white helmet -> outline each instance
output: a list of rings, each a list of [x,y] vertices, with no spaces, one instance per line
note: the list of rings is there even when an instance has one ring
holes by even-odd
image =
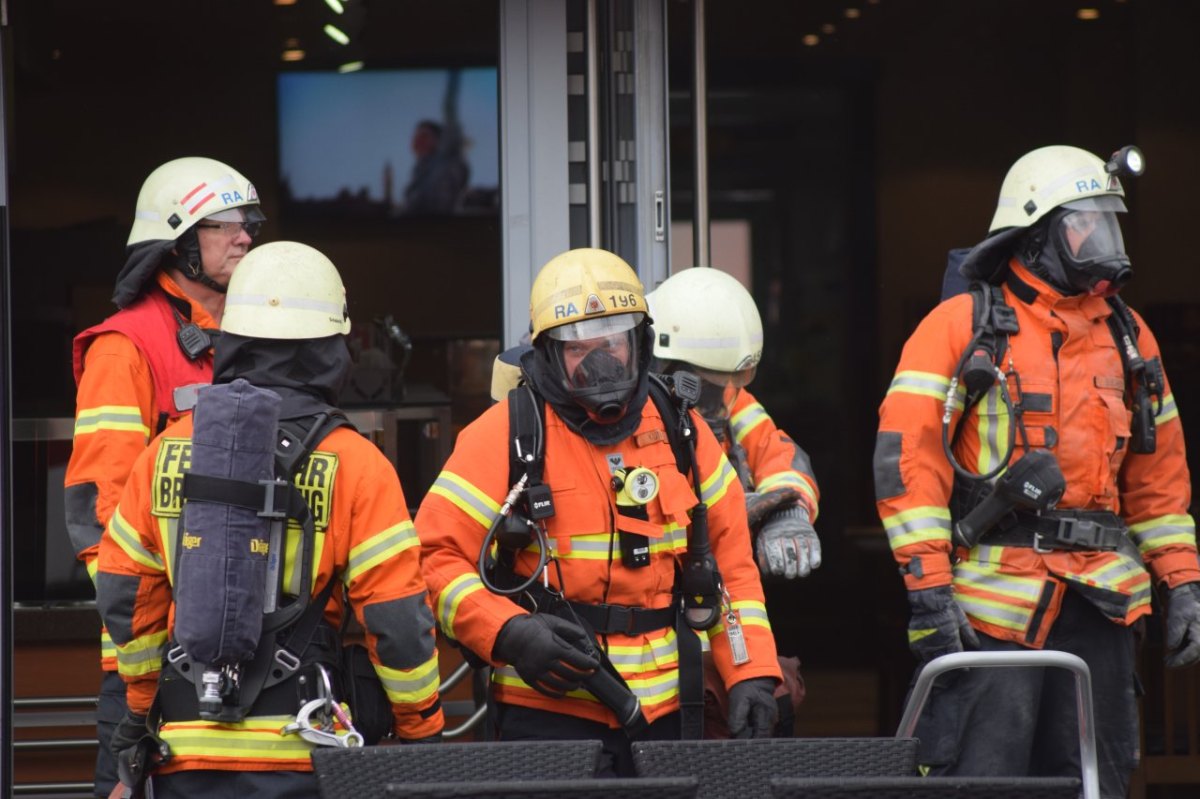
[[[1097,207],[1086,210],[1125,212],[1126,208],[1121,199],[1125,193],[1117,174],[1107,170],[1105,160],[1077,147],[1058,145],[1039,148],[1024,155],[1013,164],[1003,182],[996,211],[989,229],[989,233],[1012,227],[1030,227],[1054,208],[1092,198],[1113,198],[1106,201],[1094,202]]]
[[[761,359],[763,346],[763,330],[760,315],[752,297],[739,281],[727,273],[711,267],[693,267],[674,274],[646,297],[655,326],[654,354],[659,360],[684,362],[703,369],[721,372],[738,372],[756,366]]]
[[[216,160],[200,157],[184,157],[167,162],[156,169],[147,177],[138,196],[134,221],[126,246],[148,241],[175,240],[203,218],[236,208],[244,208],[244,222],[261,222],[264,218],[259,207],[259,197],[253,184],[236,170]]]
[[[1088,250],[1073,252],[1066,260],[1077,259],[1077,263],[1064,266],[1062,280],[1067,281],[1067,268],[1076,272],[1069,282],[1080,286],[1102,279],[1117,286],[1129,278],[1130,272],[1115,214],[1127,211],[1122,198],[1126,195],[1117,173],[1140,175],[1145,168],[1140,150],[1132,146],[1121,148],[1107,163],[1090,152],[1072,146],[1056,145],[1036,149],[1017,159],[1005,177],[987,238],[973,248],[958,270],[969,279],[995,281],[1002,273],[1018,244],[1030,229],[1057,209],[1064,209],[1050,223],[1058,240],[1052,246],[1056,251],[1067,252],[1067,234],[1060,229],[1065,219],[1069,212],[1079,213],[1090,220],[1101,219],[1101,234],[1092,237]]]
[[[332,262],[315,248],[296,242],[280,241],[265,244],[252,250],[244,257],[230,280],[221,325],[223,331],[246,337],[268,339],[314,339],[347,334],[351,325],[346,303],[346,292],[338,271]]]

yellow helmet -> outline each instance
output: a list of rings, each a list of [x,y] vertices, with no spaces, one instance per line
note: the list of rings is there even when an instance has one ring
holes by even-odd
[[[607,323],[587,325],[570,333],[564,331],[552,336],[576,339],[593,337],[579,333],[598,331],[616,332],[620,329],[630,329],[648,317],[643,286],[631,266],[613,252],[593,248],[579,248],[562,253],[546,263],[535,278],[531,291],[531,338],[536,342],[542,333],[566,326],[607,318]],[[623,316],[628,318],[619,320],[611,318]]]
[[[550,369],[557,387],[598,422],[606,424],[622,419],[628,404],[643,381],[649,356],[646,332],[649,323],[643,287],[634,270],[616,254],[599,249],[584,248],[567,251],[550,260],[535,277],[531,292],[531,339]]]

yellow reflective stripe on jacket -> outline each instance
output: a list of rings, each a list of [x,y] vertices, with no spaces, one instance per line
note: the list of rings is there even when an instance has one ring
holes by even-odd
[[[1010,575],[1000,571],[999,566],[1002,549],[998,547],[981,547],[973,553],[981,556],[981,560],[967,560],[959,562],[954,568],[955,599],[967,615],[986,623],[1020,632],[1027,629],[1040,600],[1044,585],[1043,580]]]
[[[722,453],[717,470],[701,483],[701,500],[710,507],[718,502],[725,494],[730,484],[737,481],[737,474],[727,458]]]
[[[202,721],[168,722],[161,727],[160,736],[169,745],[172,755],[179,758],[227,758],[240,760],[301,761],[308,765],[311,751],[317,746],[301,738],[298,733],[280,734],[283,727],[295,721],[295,716],[262,716],[248,718],[241,722],[225,723]],[[335,727],[334,732],[340,737],[347,735],[348,731]],[[303,770],[305,766],[298,766],[298,770]]]
[[[1155,549],[1170,545],[1181,544],[1191,546],[1196,544],[1194,519],[1190,514],[1164,515],[1163,516],[1147,520],[1130,526],[1130,532],[1140,552],[1143,556]]]
[[[942,541],[949,540],[951,532],[951,518],[949,508],[942,506],[918,506],[882,519],[887,534],[890,546],[894,550],[916,543],[927,541]]]
[[[139,534],[123,517],[120,506],[117,507],[109,521],[108,529],[110,536],[114,541],[129,558],[140,565],[160,572],[164,570],[164,565],[160,556],[149,551],[142,545]]]
[[[675,631],[668,628],[662,636],[648,641],[643,645],[610,645],[608,649],[608,658],[623,676],[674,667],[678,665],[678,645]]]
[[[606,532],[570,536],[569,551],[565,554],[559,551],[558,540],[552,537],[547,540],[552,556],[566,560],[607,560],[613,547],[614,535]],[[526,547],[526,551],[537,554],[539,545],[535,542]]]
[[[437,615],[441,631],[451,638],[457,640],[457,636],[454,631],[454,621],[459,606],[464,598],[477,591],[485,589],[479,575],[474,573],[465,573],[448,583],[440,593],[437,602]]]
[[[435,651],[431,658],[424,663],[412,669],[394,669],[376,664],[375,669],[390,701],[399,704],[414,704],[424,701],[435,694],[440,682],[437,652]]]
[[[675,699],[679,692],[678,687],[679,681],[677,668],[670,668],[662,673],[651,677],[624,677],[630,690],[644,706],[659,704]],[[505,665],[493,670],[493,681],[509,688],[522,689],[530,692],[535,691],[524,682],[513,667]],[[594,702],[599,702],[591,693],[583,689],[566,692],[566,697]]]
[[[122,675],[132,677],[141,676],[159,671],[168,639],[168,631],[164,630],[135,638],[125,644],[115,644],[119,671]]]
[[[1023,631],[1028,629],[1035,607],[1025,607],[1009,604],[1002,601],[967,593],[956,593],[956,601],[967,615],[987,623],[1016,631]]]
[[[1144,591],[1148,595],[1150,584],[1150,576],[1141,562],[1117,552],[1111,560],[1102,562],[1091,570],[1080,572],[1067,572],[1062,575],[1065,579],[1074,580],[1086,585],[1114,592],[1133,595]]]
[[[771,631],[771,627],[765,606],[762,602],[754,600],[736,600],[731,603],[732,607],[738,614],[739,621],[742,626],[757,626]],[[716,624],[706,632],[709,637],[714,636],[725,631],[725,616],[723,612]]]
[[[101,645],[101,655],[102,659],[110,659],[118,657],[117,648],[106,628],[102,628],[100,637]]]
[[[735,441],[740,444],[745,436],[758,425],[770,418],[761,404],[756,402],[748,405],[730,418],[730,427]]]
[[[442,471],[429,491],[445,498],[485,528],[489,527],[500,509],[500,505],[465,479],[448,471]]]
[[[949,389],[950,381],[948,377],[940,374],[913,370],[896,372],[886,394],[903,393],[932,398],[944,404]],[[962,410],[966,390],[960,385],[956,390],[952,408],[956,410]]]
[[[755,491],[762,493],[781,487],[789,487],[797,490],[809,500],[809,504],[815,508],[817,504],[817,497],[808,479],[802,473],[792,470],[765,476],[756,484]]]
[[[348,566],[343,580],[349,585],[363,573],[408,549],[420,544],[413,522],[406,520],[373,536],[352,549],[349,554]]]
[[[1173,394],[1167,394],[1162,401],[1162,408],[1156,415],[1154,420],[1157,425],[1178,417],[1179,413],[1174,399]]]
[[[592,533],[581,535],[572,535],[569,540],[569,551],[565,554],[560,550],[558,540],[552,537],[547,540],[551,556],[564,560],[594,560],[605,561],[610,558],[614,545],[614,533]],[[687,547],[687,530],[673,521],[663,526],[663,536],[658,538],[648,537],[650,554],[684,552]],[[539,545],[535,542],[526,547],[525,551],[537,556]]]
[[[152,433],[143,421],[140,409],[136,406],[117,406],[109,405],[81,410],[75,420],[74,435],[78,436],[90,434],[103,430],[141,433],[148,442]]]
[[[638,677],[626,678],[626,682],[631,691],[635,694],[643,705],[654,705],[669,701],[679,696],[679,676],[678,669],[674,668],[662,674],[646,678]]]
[[[292,596],[301,596],[301,571],[303,532],[299,526],[289,526],[287,531],[283,572],[284,577],[283,582],[286,593]],[[311,568],[310,585],[315,585],[322,557],[326,534],[320,531],[316,531],[314,536],[312,561]]]
[[[164,560],[168,582],[173,585],[176,571],[176,564],[178,533],[181,522],[179,515],[172,517],[157,517],[156,520],[165,556]]]
[[[976,464],[976,468],[979,474],[989,473],[1001,463],[1003,453],[1007,452],[1010,420],[1008,411],[998,386],[993,386],[976,406],[977,412],[975,423],[978,435],[979,449]]]

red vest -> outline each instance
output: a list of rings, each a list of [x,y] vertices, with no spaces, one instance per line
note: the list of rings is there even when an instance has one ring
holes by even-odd
[[[182,350],[177,338],[180,323],[166,293],[160,289],[152,288],[131,304],[97,325],[78,334],[73,341],[73,366],[76,383],[81,379],[86,351],[94,339],[102,333],[117,332],[129,338],[147,360],[154,384],[154,395],[158,413],[157,430],[161,430],[167,421],[176,419],[191,408],[176,407],[175,389],[194,384],[208,384],[212,382],[213,358],[211,349],[195,360],[189,360]]]

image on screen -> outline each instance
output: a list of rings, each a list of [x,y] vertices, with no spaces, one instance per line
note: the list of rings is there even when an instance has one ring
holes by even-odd
[[[380,219],[427,215],[470,215],[496,213],[499,196],[497,70],[493,67],[366,70],[344,74],[333,72],[283,72],[278,75],[277,92],[281,206],[285,215]]]

